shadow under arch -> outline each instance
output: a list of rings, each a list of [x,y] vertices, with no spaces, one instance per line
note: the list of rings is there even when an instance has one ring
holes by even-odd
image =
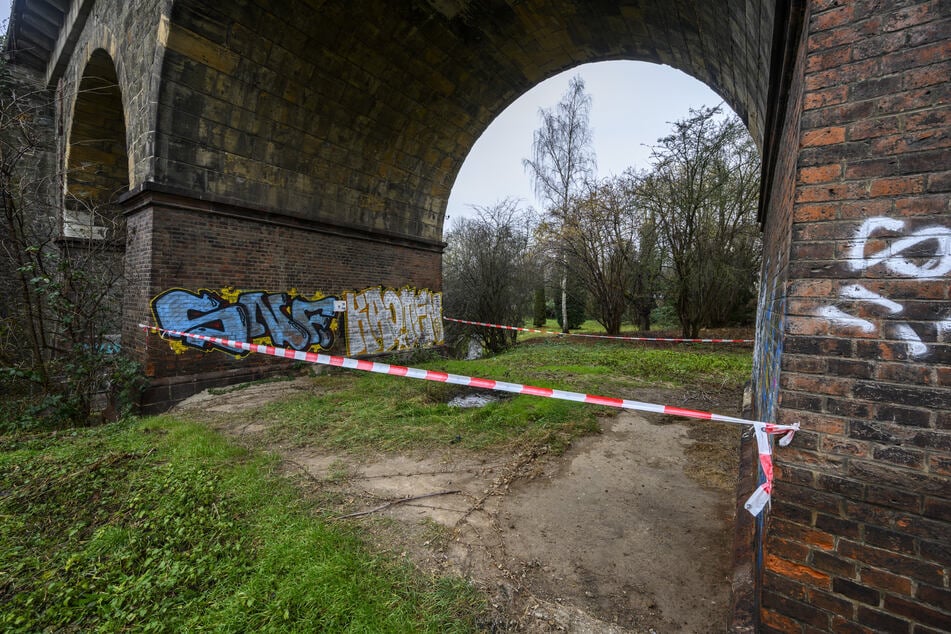
[[[63,217],[60,250],[71,271],[77,272],[77,283],[70,285],[71,301],[85,309],[88,340],[84,345],[108,354],[119,352],[121,345],[121,316],[126,284],[124,257],[125,245],[125,223],[119,199],[129,188],[129,164],[125,112],[121,90],[113,58],[100,47],[91,53],[78,86],[65,148],[65,188],[62,206]]]
[[[120,210],[117,204],[119,196],[129,190],[129,162],[127,148],[126,124],[121,91],[114,62],[105,50],[97,49],[92,54],[85,68],[77,92],[67,144],[63,235],[67,238],[84,238],[98,240],[122,237]]]

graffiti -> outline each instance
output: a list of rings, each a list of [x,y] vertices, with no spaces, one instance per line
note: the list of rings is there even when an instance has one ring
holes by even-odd
[[[196,293],[185,289],[170,289],[155,297],[151,303],[155,323],[160,328],[193,334],[267,344],[296,350],[331,349],[342,326],[339,311],[346,310],[346,345],[348,354],[355,356],[438,345],[443,342],[441,293],[407,288],[400,289],[371,288],[358,292],[346,292],[342,303],[332,296],[301,297],[294,292],[270,293],[262,291],[200,290]],[[218,350],[244,357],[248,352],[184,335],[172,338],[174,348],[178,353],[189,349]]]
[[[923,278],[939,278],[951,272],[951,229],[939,226],[929,227],[918,230],[908,236],[889,243],[878,252],[869,255],[865,254],[867,244],[874,232],[880,230],[899,232],[904,228],[904,222],[886,217],[868,218],[858,231],[850,252],[849,264],[853,271],[863,271],[876,265],[881,264],[892,273],[906,277]],[[920,265],[902,255],[925,243],[934,242],[933,250],[926,255],[927,259]]]
[[[754,375],[754,411],[758,420],[773,421],[779,388],[779,379],[783,346],[786,299],[784,294],[778,291],[783,287],[778,270],[774,270],[767,256],[762,271],[756,326],[756,345],[754,349],[753,371]]]
[[[348,354],[354,356],[443,344],[442,313],[442,294],[426,290],[373,288],[358,292],[344,293],[346,304],[346,341]]]
[[[333,345],[337,327],[334,306],[335,297],[316,296],[310,299],[292,293],[269,293],[261,291],[242,292],[201,290],[197,293],[182,289],[170,289],[154,298],[151,303],[155,324],[162,328],[194,334],[275,345],[301,351],[315,348],[328,349]],[[188,348],[208,350],[217,349],[244,357],[248,352],[186,337],[173,337],[179,344],[176,350],[182,352]]]
[[[904,232],[905,222],[887,217],[867,218],[857,231],[848,251],[847,267],[854,272],[864,272],[876,266],[893,275],[919,280],[940,278],[951,273],[951,229],[943,226],[926,227],[896,238],[887,235]],[[849,284],[839,290],[839,300],[860,304],[894,321],[892,328],[895,337],[902,341],[910,358],[922,358],[930,352],[928,346],[912,325],[899,317],[905,311],[905,306],[870,290],[861,284]],[[816,310],[816,316],[826,319],[839,328],[854,329],[867,334],[875,333],[878,329],[874,322],[850,313],[836,305],[825,305]],[[951,318],[935,323],[939,335],[944,331],[951,331]]]

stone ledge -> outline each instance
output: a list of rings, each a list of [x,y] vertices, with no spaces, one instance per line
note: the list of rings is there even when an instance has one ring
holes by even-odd
[[[118,200],[127,216],[149,205],[156,204],[166,207],[190,211],[199,211],[212,215],[225,216],[272,226],[278,226],[330,235],[410,248],[437,253],[442,253],[447,243],[394,232],[372,230],[349,224],[305,220],[261,207],[249,206],[238,200],[201,192],[189,191],[153,182],[147,182],[122,195]]]

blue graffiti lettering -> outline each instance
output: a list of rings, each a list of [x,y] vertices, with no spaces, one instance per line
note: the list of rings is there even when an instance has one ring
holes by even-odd
[[[255,341],[298,350],[313,348],[330,349],[334,342],[334,296],[310,300],[284,293],[269,293],[258,291],[241,293],[232,303],[207,289],[196,293],[181,289],[171,289],[152,299],[152,310],[157,325],[163,329],[248,342]],[[237,349],[186,336],[172,336],[187,346],[205,350],[216,349],[243,356],[248,353]]]

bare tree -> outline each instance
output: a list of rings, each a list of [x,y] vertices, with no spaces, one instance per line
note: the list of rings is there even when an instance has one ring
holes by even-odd
[[[520,324],[528,312],[533,288],[537,279],[537,267],[533,261],[531,245],[533,230],[532,213],[519,208],[517,200],[506,199],[490,207],[477,207],[477,218],[462,218],[455,222],[446,236],[447,246],[443,259],[444,311],[458,318],[501,324]],[[460,332],[477,334],[487,349],[497,351],[516,343],[516,332],[488,328],[468,329],[459,328]]]
[[[690,111],[689,118],[674,123],[674,133],[660,140],[652,153],[654,169],[642,180],[638,190],[643,205],[650,210],[668,255],[671,272],[670,294],[685,336],[696,337],[701,327],[725,321],[751,298],[760,256],[759,234],[755,219],[758,191],[759,163],[758,153],[741,121],[735,116],[723,118],[718,107]]]
[[[0,235],[0,273],[4,277],[0,302],[0,387],[7,397],[0,404],[0,428],[85,423],[94,409],[94,398],[122,383],[134,383],[135,365],[117,353],[118,316],[121,312],[123,234],[116,215],[109,215],[117,224],[114,229],[96,226],[104,233],[88,232],[88,236],[64,239],[60,218],[63,173],[56,170],[52,94],[25,70],[0,63]],[[99,216],[97,201],[75,199],[70,204],[86,210],[89,218]]]
[[[596,163],[592,145],[593,136],[589,123],[591,97],[585,91],[584,81],[579,76],[571,78],[568,89],[554,109],[539,109],[541,125],[534,133],[532,159],[523,159],[523,165],[532,179],[536,194],[545,201],[553,224],[561,225],[568,215],[572,196],[581,191],[582,187],[594,174]],[[567,297],[567,260],[563,252],[557,257],[561,267],[562,321],[563,331],[568,332]]]
[[[549,240],[560,245],[572,265],[572,274],[579,277],[593,302],[599,322],[611,336],[618,334],[627,305],[627,289],[632,263],[636,257],[637,231],[633,201],[629,190],[621,179],[615,178],[589,184],[581,194],[572,198],[569,211],[558,225],[544,225],[553,234]]]

